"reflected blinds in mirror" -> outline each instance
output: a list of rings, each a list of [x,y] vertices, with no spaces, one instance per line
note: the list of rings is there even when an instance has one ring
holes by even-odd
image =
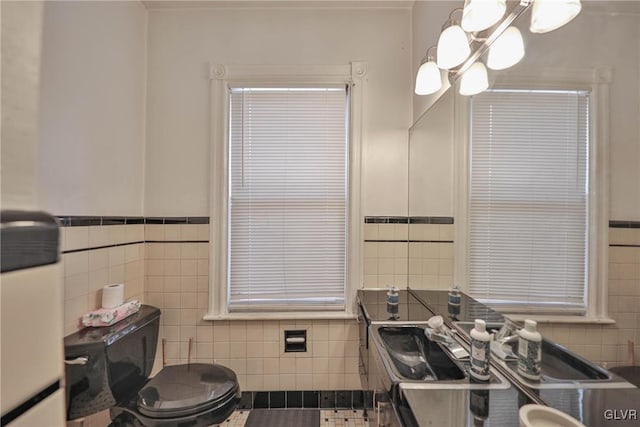
[[[230,311],[273,310],[344,310],[347,207],[347,93],[345,87],[335,88],[233,88],[230,96],[228,270],[229,280],[228,305]]]
[[[588,244],[589,140],[589,94],[581,91],[540,91],[494,90],[472,97],[471,112],[471,143],[469,197],[469,289],[473,297],[493,305],[517,306],[521,309],[584,312],[586,304]]]

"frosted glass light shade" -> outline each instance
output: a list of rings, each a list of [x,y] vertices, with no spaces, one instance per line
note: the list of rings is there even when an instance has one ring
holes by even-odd
[[[468,32],[475,32],[484,30],[497,23],[504,14],[506,10],[506,0],[466,0],[465,3],[461,25],[464,30]]]
[[[467,36],[463,29],[458,25],[453,25],[446,28],[441,34],[438,41],[437,50],[437,66],[442,69],[450,69],[462,64],[469,55],[470,51]]]
[[[429,61],[422,64],[419,69],[416,78],[415,93],[418,95],[428,95],[437,92],[442,86],[441,73],[435,62]]]
[[[462,95],[468,96],[477,94],[484,91],[488,88],[488,78],[486,66],[481,62],[476,62],[462,75],[461,79],[459,92]]]
[[[534,0],[531,19],[530,31],[534,33],[545,33],[559,28],[569,22],[578,15],[581,10],[581,4],[580,0]]]
[[[522,35],[517,27],[511,26],[506,29],[494,42],[491,46],[488,54],[487,63],[487,67],[493,70],[502,70],[510,67],[516,64],[523,58],[525,53]]]

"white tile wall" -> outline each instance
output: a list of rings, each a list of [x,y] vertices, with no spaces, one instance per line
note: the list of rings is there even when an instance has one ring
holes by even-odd
[[[591,360],[611,367],[630,363],[627,342],[632,340],[635,344],[635,353],[640,355],[640,229],[610,228],[609,233],[610,245],[635,245],[635,247],[620,247],[612,246],[609,250],[609,261],[608,304],[609,316],[617,322],[613,325],[582,325],[548,324],[541,325],[541,332],[547,337],[565,345],[570,349]],[[635,363],[640,362],[636,357]]]
[[[110,225],[109,226],[71,227],[61,227],[61,251],[81,250],[61,255],[61,259],[64,289],[64,318],[65,336],[81,328],[79,321],[82,315],[101,306],[101,288],[109,284],[118,283],[125,283],[125,299],[144,300],[144,243],[126,244],[144,241],[144,225]],[[92,248],[117,244],[124,246],[96,249]]]
[[[363,249],[364,255],[364,286],[373,288],[394,285],[400,288],[409,286],[415,289],[447,289],[452,286],[453,266],[453,225],[423,224],[365,224],[364,232],[365,240]],[[407,238],[422,241],[407,243]],[[396,240],[382,242],[384,240]]]
[[[146,270],[146,302],[162,309],[160,340],[156,368],[162,367],[163,343],[164,338],[164,363],[169,364],[186,363],[190,354],[193,362],[216,362],[229,367],[236,372],[243,390],[257,391],[266,390],[296,390],[357,389],[361,387],[358,372],[358,334],[355,321],[329,320],[279,321],[275,320],[253,321],[205,321],[201,319],[207,311],[208,297],[208,271],[209,243],[147,243],[145,266]],[[146,225],[147,240],[193,240],[208,239],[208,226],[170,225]],[[304,353],[284,353],[284,329],[303,329],[307,331],[308,351]],[[193,344],[189,352],[189,339]]]
[[[189,355],[189,338],[192,338],[191,356],[194,361],[215,361],[229,366],[237,372],[244,390],[355,389],[360,387],[357,366],[357,333],[355,321],[298,321],[203,321],[202,317],[207,310],[209,282],[208,272],[209,244],[183,242],[187,240],[209,240],[209,225],[149,225],[63,227],[62,232],[62,251],[142,241],[177,241],[177,243],[144,243],[70,253],[62,256],[65,291],[65,334],[77,331],[80,315],[100,306],[100,289],[107,284],[124,281],[128,298],[137,298],[162,309],[161,338],[166,339],[165,358],[167,363],[184,363]],[[365,224],[364,261],[364,287],[378,287],[393,284],[399,287],[445,289],[450,287],[453,273],[453,243],[442,243],[453,240],[453,225]],[[613,247],[609,251],[609,315],[617,321],[615,325],[540,324],[542,333],[594,361],[612,366],[628,363],[627,340],[635,341],[636,355],[640,353],[640,247]],[[307,329],[310,350],[305,354],[283,353],[283,332],[285,328]],[[611,228],[610,244],[640,245],[640,229]],[[401,240],[407,238],[429,242],[366,242],[366,240]],[[159,350],[158,361],[160,366],[163,353]]]

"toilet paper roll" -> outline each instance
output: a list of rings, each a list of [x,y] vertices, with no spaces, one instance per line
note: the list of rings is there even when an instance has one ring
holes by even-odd
[[[102,287],[102,308],[114,308],[119,306],[123,304],[124,300],[124,284],[113,284]]]

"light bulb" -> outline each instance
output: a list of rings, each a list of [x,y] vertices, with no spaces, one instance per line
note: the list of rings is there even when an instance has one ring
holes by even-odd
[[[497,23],[504,14],[506,10],[506,0],[466,0],[465,3],[461,25],[464,30],[468,32],[475,32],[484,30]]]
[[[486,67],[482,62],[476,62],[468,69],[464,73],[461,78],[460,87],[459,91],[461,95],[470,96],[482,92],[488,88],[488,79]]]
[[[487,67],[493,70],[502,70],[511,67],[520,61],[524,56],[524,45],[522,35],[517,27],[511,26],[506,29],[493,43],[490,48],[487,60]]]
[[[442,87],[442,83],[440,70],[432,59],[421,65],[417,73],[415,89],[415,93],[418,95],[428,95],[437,92]]]
[[[545,33],[559,28],[569,22],[578,15],[581,10],[581,4],[580,0],[534,0],[531,19],[530,31],[534,33]]]
[[[442,69],[450,69],[462,64],[469,55],[470,51],[467,36],[463,29],[458,25],[451,25],[442,31],[438,41],[437,50],[437,66]]]

